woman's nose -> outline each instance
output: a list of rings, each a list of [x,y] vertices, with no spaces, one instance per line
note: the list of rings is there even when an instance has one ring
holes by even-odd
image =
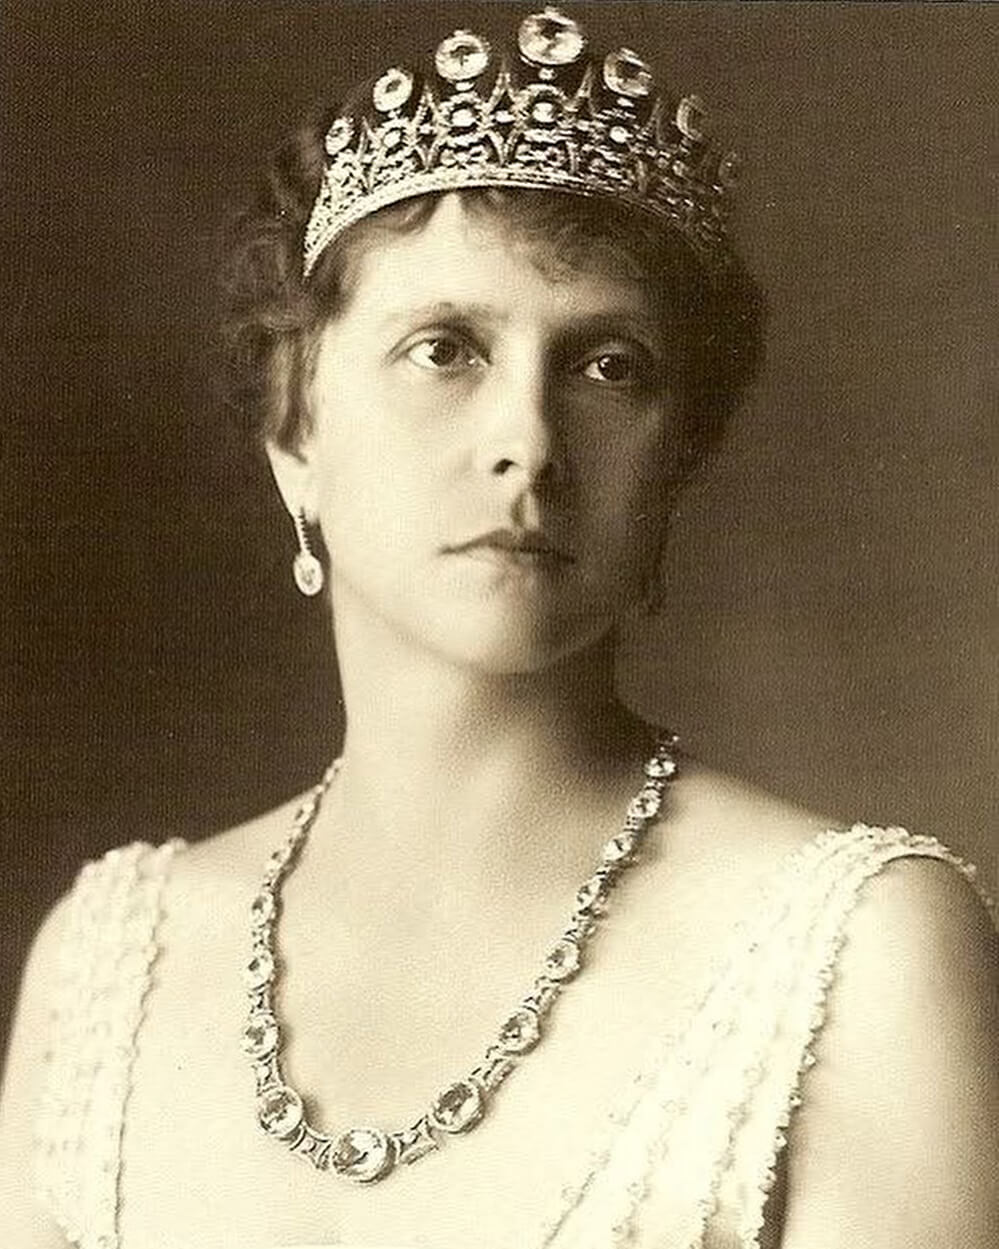
[[[478,461],[480,470],[490,475],[522,479],[525,484],[534,484],[552,472],[556,450],[551,416],[552,400],[549,382],[540,372],[536,375],[523,375],[515,379],[496,380],[485,400],[482,424],[479,431]]]

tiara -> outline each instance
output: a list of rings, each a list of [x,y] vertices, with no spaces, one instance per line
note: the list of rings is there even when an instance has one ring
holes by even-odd
[[[586,55],[587,39],[580,24],[550,7],[523,20],[517,33],[518,57],[496,61],[487,40],[464,29],[452,33],[437,46],[432,70],[423,75],[401,66],[388,69],[354,108],[336,117],[325,134],[326,161],[322,182],[305,230],[303,270],[307,277],[328,245],[351,225],[386,206],[427,193],[474,187],[534,188],[613,200],[652,215],[679,232],[709,271],[731,266],[735,255],[727,232],[728,194],[737,179],[738,159],[711,144],[706,106],[697,94],[671,100],[656,94],[651,67],[629,48],[620,48],[599,59]]]

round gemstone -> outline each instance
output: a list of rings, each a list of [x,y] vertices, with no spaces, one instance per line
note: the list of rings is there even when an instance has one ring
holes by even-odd
[[[608,54],[604,60],[603,73],[605,84],[614,92],[629,99],[638,99],[648,97],[653,90],[653,77],[649,65],[628,48],[622,48]]]
[[[268,1056],[277,1048],[279,1037],[279,1030],[274,1016],[268,1012],[261,1012],[250,1015],[242,1035],[242,1049],[251,1060],[258,1060]]]
[[[531,110],[531,115],[532,119],[542,124],[548,125],[553,123],[557,120],[558,114],[558,108],[555,101],[547,99],[541,99],[534,104]]]
[[[670,779],[676,774],[677,766],[675,760],[667,756],[657,755],[648,760],[644,769],[646,775],[651,779],[664,780]]]
[[[706,106],[699,96],[691,95],[682,99],[678,106],[676,116],[676,124],[681,133],[690,140],[697,142],[703,142],[709,135],[709,120]]]
[[[301,592],[310,597],[315,595],[321,590],[323,582],[323,573],[321,564],[315,555],[309,551],[300,551],[296,554],[293,564],[293,571],[296,584]]]
[[[627,814],[642,819],[649,819],[657,813],[661,804],[661,795],[658,789],[653,787],[645,787],[629,804]]]
[[[605,845],[602,852],[603,862],[611,864],[620,863],[629,858],[634,852],[637,842],[637,833],[632,829],[628,829],[609,840]]]
[[[621,146],[627,144],[629,137],[629,132],[627,128],[620,125],[612,126],[609,132],[609,137],[614,144]]]
[[[448,82],[463,82],[472,80],[484,71],[489,62],[489,45],[484,39],[470,32],[462,30],[454,33],[442,41],[435,54],[435,63],[438,74]]]
[[[294,1090],[285,1086],[276,1086],[262,1092],[257,1103],[258,1120],[265,1130],[280,1139],[286,1139],[292,1136],[302,1122],[304,1110],[301,1098]]]
[[[325,147],[328,155],[335,156],[347,146],[353,138],[354,128],[352,118],[342,117],[335,120],[327,132],[325,139]]]
[[[549,954],[544,965],[544,971],[551,980],[561,981],[570,979],[579,971],[581,964],[581,952],[578,943],[566,936],[558,942]]]
[[[461,1133],[471,1128],[481,1118],[485,1108],[480,1087],[471,1079],[456,1082],[439,1095],[431,1106],[429,1115],[431,1123],[442,1131],[448,1133]]]
[[[521,53],[526,60],[536,65],[553,66],[567,65],[578,59],[584,49],[586,41],[581,28],[575,21],[566,17],[555,8],[547,7],[543,12],[529,16],[521,24],[518,36],[518,43]]]
[[[529,1051],[540,1039],[540,1025],[536,1012],[528,1007],[520,1007],[506,1022],[500,1030],[499,1042],[504,1052],[520,1054]]]
[[[391,1143],[385,1133],[373,1128],[355,1128],[344,1133],[335,1141],[329,1157],[329,1164],[340,1175],[362,1182],[377,1180],[392,1166],[394,1160]]]
[[[451,121],[453,126],[458,129],[467,129],[475,126],[476,116],[474,109],[464,106],[456,109],[451,116]]]
[[[372,98],[375,108],[382,112],[392,112],[404,106],[411,96],[414,85],[414,76],[410,71],[397,67],[388,70],[378,79],[372,90]]]
[[[267,950],[258,950],[246,966],[244,973],[245,982],[251,990],[258,990],[263,988],[271,982],[275,973],[274,959]]]
[[[251,905],[251,922],[254,927],[262,927],[273,919],[276,907],[273,894],[268,891],[263,891],[256,897]]]

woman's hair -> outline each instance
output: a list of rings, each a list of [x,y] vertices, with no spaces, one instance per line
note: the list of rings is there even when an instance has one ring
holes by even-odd
[[[305,227],[324,171],[323,137],[334,114],[329,111],[303,127],[278,149],[254,200],[239,214],[221,283],[222,348],[227,396],[251,438],[292,448],[308,428],[309,414],[303,398],[320,329],[347,306],[358,261],[378,239],[419,229],[431,215],[438,196],[425,195],[382,209],[352,226],[326,249],[308,278],[302,277],[302,246]],[[683,465],[694,470],[720,442],[728,422],[757,373],[761,361],[764,302],[758,287],[741,265],[708,276],[686,242],[660,222],[607,200],[590,200],[555,191],[492,188],[459,190],[468,211],[494,217],[534,246],[546,266],[562,271],[595,268],[643,282],[670,338],[667,358],[679,348],[683,358]]]

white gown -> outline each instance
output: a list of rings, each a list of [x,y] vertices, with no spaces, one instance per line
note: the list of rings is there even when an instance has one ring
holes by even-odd
[[[721,971],[682,1029],[664,1040],[657,1060],[637,1086],[629,1085],[578,1175],[562,1190],[530,1243],[510,1241],[510,1249],[758,1249],[765,1205],[805,1069],[814,1063],[813,1049],[847,920],[864,882],[898,857],[921,856],[945,861],[972,880],[975,871],[933,838],[858,825],[846,832],[826,832],[780,861],[737,930]],[[41,1197],[73,1244],[83,1249],[132,1249],[121,1240],[118,1216],[122,1129],[146,998],[153,985],[162,892],[174,856],[185,848],[177,841],[157,848],[138,842],[85,867],[76,884],[63,954],[61,989],[48,1050],[47,1093],[38,1124],[37,1173]],[[408,1249],[403,1245],[340,1245],[338,1249]],[[272,1249],[332,1249],[325,1245],[275,1245]]]

